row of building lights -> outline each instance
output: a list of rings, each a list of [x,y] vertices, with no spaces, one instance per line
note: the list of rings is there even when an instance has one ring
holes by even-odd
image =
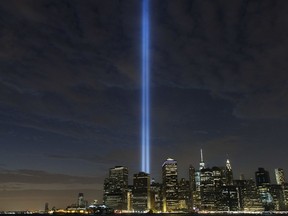
[[[154,212],[192,212],[196,211],[211,212],[217,211],[246,212],[259,212],[267,210],[272,211],[286,211],[288,207],[288,185],[285,181],[283,169],[277,168],[275,171],[277,184],[271,184],[269,174],[270,173],[261,167],[255,173],[255,181],[251,179],[247,180],[243,178],[238,179],[234,179],[231,165],[228,159],[224,167],[214,167],[210,168],[206,167],[203,158],[202,149],[199,169],[189,166],[189,181],[183,178],[178,181],[178,172],[177,161],[169,157],[162,165],[162,183],[158,183],[153,180],[151,182],[149,173],[141,172],[133,175],[133,185],[128,185],[128,167],[117,166],[109,170],[109,177],[104,180],[104,193],[103,198],[104,204],[118,212],[145,212],[149,211]]]

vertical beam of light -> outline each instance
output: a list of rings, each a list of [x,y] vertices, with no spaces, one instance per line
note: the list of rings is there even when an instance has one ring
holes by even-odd
[[[150,174],[150,79],[149,56],[149,0],[142,0],[142,90],[141,94],[142,106],[142,114],[141,118],[142,122],[141,141],[142,158],[141,162],[142,166],[142,171]]]

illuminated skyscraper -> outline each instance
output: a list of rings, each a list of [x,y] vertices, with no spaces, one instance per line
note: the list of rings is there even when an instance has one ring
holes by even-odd
[[[205,168],[200,171],[201,175],[200,176],[201,182],[200,186],[201,198],[201,205],[200,209],[211,210],[217,210],[217,208],[216,197],[220,197],[218,195],[220,190],[220,186],[222,186],[221,181],[222,174],[222,170],[221,169],[217,167],[213,167],[212,169],[208,168]]]
[[[104,184],[104,194],[103,201],[104,199],[104,204],[111,208],[118,210],[126,210],[127,208],[127,199],[128,179],[128,169],[125,167],[121,166],[117,166],[115,167],[110,169],[109,173],[109,177],[105,179]]]
[[[204,169],[205,169],[205,165],[204,161],[203,152],[201,148],[200,151],[200,157],[199,170],[196,170],[195,173],[195,190],[193,192],[193,208],[198,209],[200,208],[201,204],[201,195],[200,191],[201,177],[201,170]]]
[[[205,165],[203,157],[203,152],[201,148],[200,152],[200,156],[199,171],[198,169],[195,173],[195,178],[196,190],[200,188],[200,171],[203,169],[205,169]]]
[[[151,208],[150,199],[150,178],[149,174],[142,172],[137,173],[139,174],[134,174],[133,181],[133,210],[138,211],[146,211],[150,209]]]
[[[284,171],[282,168],[276,168],[275,171],[276,183],[279,185],[283,185],[285,184],[285,180]]]
[[[200,164],[199,170],[206,168],[205,167],[204,159],[203,156],[203,152],[201,148],[200,153],[200,162],[199,166]]]
[[[228,185],[232,185],[233,183],[233,173],[231,165],[229,159],[227,159],[225,169],[225,179],[226,177],[225,184]]]
[[[171,158],[169,158],[163,163],[162,168],[163,190],[163,210],[164,212],[177,210],[178,206],[178,178],[177,161]]]

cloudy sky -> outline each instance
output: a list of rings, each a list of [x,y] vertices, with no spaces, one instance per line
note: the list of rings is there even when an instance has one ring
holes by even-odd
[[[104,178],[108,176],[109,168],[119,165],[127,166],[131,176],[140,170],[140,120],[141,106],[140,102],[141,52],[141,0],[7,0],[0,3],[0,210],[15,209],[43,209],[46,201],[50,207],[64,207],[75,202],[79,192],[83,192],[88,201],[95,199],[102,200]],[[178,160],[179,177],[187,177],[189,164],[199,167],[200,148],[203,148],[206,166],[223,166],[229,156],[236,179],[242,172],[249,179],[258,167],[269,169],[272,180],[274,177],[273,168],[280,167],[288,173],[288,19],[288,0],[153,0],[150,5],[151,15],[151,42],[150,46],[151,64],[151,150],[151,176],[160,181],[161,165],[168,156]]]

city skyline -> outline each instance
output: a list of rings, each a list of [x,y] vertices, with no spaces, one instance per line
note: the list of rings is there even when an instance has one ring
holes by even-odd
[[[131,173],[138,173],[141,169],[141,110],[142,0],[85,0],[10,0],[0,2],[0,140],[1,146],[0,159],[0,210],[31,208],[35,209],[44,208],[45,203],[61,207],[73,202],[74,197],[80,192],[89,200],[102,199],[104,178],[108,169],[117,165],[128,166]],[[179,165],[178,174],[184,177],[188,174],[189,164],[198,165],[200,159],[199,150],[203,148],[205,165],[225,166],[226,158],[230,160],[236,178],[244,173],[247,178],[254,178],[254,173],[260,166],[271,172],[276,168],[282,168],[284,173],[288,173],[288,145],[288,94],[287,90],[288,70],[287,56],[288,42],[288,2],[263,0],[250,1],[242,0],[229,1],[201,0],[150,0],[150,35],[149,39],[150,75],[150,142],[150,176],[161,180],[159,165],[169,157],[176,159]],[[279,181],[282,171],[278,169]]]
[[[167,158],[162,165],[162,175],[160,181],[155,180],[149,173],[141,172],[133,174],[133,182],[129,181],[129,167],[118,166],[109,169],[109,175],[105,179],[104,184],[103,203],[117,212],[145,212],[150,211],[155,212],[191,212],[218,211],[250,212],[275,211],[285,211],[287,214],[288,206],[288,184],[285,180],[285,174],[282,168],[276,168],[272,174],[276,178],[276,182],[271,181],[271,175],[265,168],[261,167],[254,171],[254,178],[245,178],[244,173],[238,178],[233,175],[234,172],[229,159],[226,160],[225,166],[206,166],[202,149],[200,151],[200,158],[198,167],[190,165],[188,177],[179,176],[178,170],[180,167],[175,159],[171,158]]]

